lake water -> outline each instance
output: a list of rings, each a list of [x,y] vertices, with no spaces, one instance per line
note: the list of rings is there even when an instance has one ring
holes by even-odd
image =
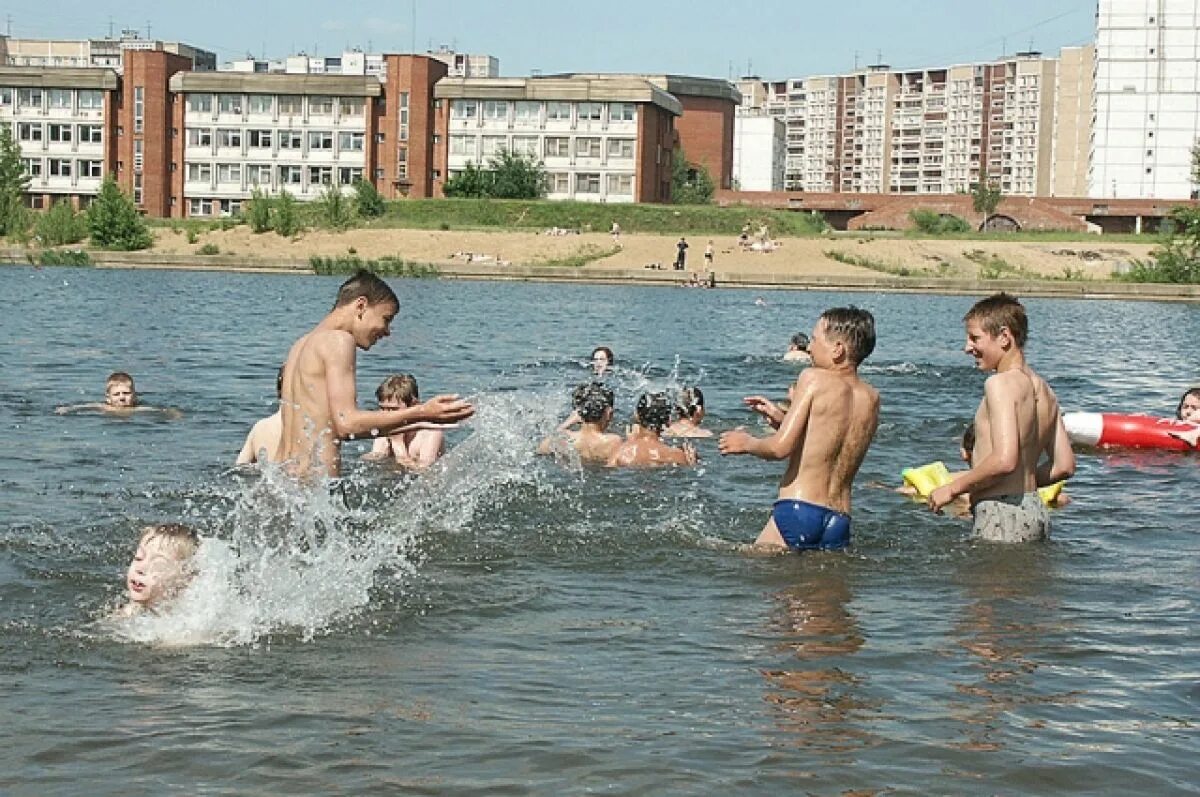
[[[316,277],[9,268],[0,274],[0,604],[0,791],[6,795],[170,793],[209,794],[853,794],[1196,793],[1200,745],[1198,456],[1084,451],[1049,543],[1007,548],[969,542],[965,522],[937,515],[869,482],[897,483],[901,467],[957,457],[956,439],[977,403],[983,379],[961,348],[966,297],[732,291],[393,280],[403,304],[391,337],[358,358],[361,403],[388,372],[415,372],[425,395],[458,391],[478,402],[477,419],[450,435],[450,452],[436,471],[414,481],[355,464],[340,496],[299,495],[282,479],[229,468],[251,422],[273,411],[275,371],[291,342],[327,312],[340,280]],[[883,392],[882,426],[855,488],[855,543],[848,553],[758,558],[737,551],[760,531],[783,465],[717,455],[714,441],[699,441],[699,469],[618,473],[560,465],[530,454],[539,437],[561,419],[594,344],[617,350],[618,418],[627,419],[640,388],[696,383],[705,390],[713,429],[757,423],[739,404],[751,392],[781,397],[797,371],[778,359],[793,331],[808,330],[823,307],[854,302],[876,314],[880,342],[864,373]],[[1031,358],[1069,409],[1172,413],[1179,393],[1196,382],[1200,313],[1193,305],[1031,300]],[[122,599],[125,571],[141,524],[185,520],[204,534],[199,578],[171,612],[120,624],[104,618]],[[183,419],[54,416],[55,405],[100,399],[108,371],[130,370],[146,403],[180,407]]]

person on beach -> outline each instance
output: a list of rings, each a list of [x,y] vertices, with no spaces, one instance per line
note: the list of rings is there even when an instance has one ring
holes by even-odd
[[[135,553],[127,571],[126,580],[129,602],[116,612],[118,616],[128,617],[146,611],[155,611],[182,592],[195,574],[191,564],[199,545],[199,539],[194,530],[182,524],[161,524],[143,527]]]
[[[622,247],[621,236],[621,228],[618,222],[615,219],[612,223],[610,232],[614,246],[619,248]]]
[[[794,361],[804,363],[811,363],[811,357],[809,353],[809,337],[803,333],[797,333],[789,340],[789,346],[782,358],[786,361]]]
[[[407,469],[420,470],[429,467],[443,455],[445,448],[444,427],[426,427],[421,424],[421,428],[407,427],[375,439],[372,449],[363,459],[392,459],[399,465]],[[409,373],[388,376],[377,388],[376,394],[379,410],[390,411],[412,408],[419,403],[419,388],[415,377]]]
[[[666,395],[662,393],[646,393],[639,398],[635,415],[636,423],[607,462],[609,467],[653,467],[673,465],[695,465],[698,460],[695,449],[686,443],[678,447],[670,446],[661,440],[662,430],[670,423],[671,405]]]
[[[713,432],[700,426],[705,416],[705,407],[703,391],[698,387],[684,387],[680,392],[675,408],[676,420],[663,431],[664,436],[686,438],[705,438],[712,437]]]
[[[583,462],[607,462],[622,442],[621,436],[607,431],[612,421],[615,398],[614,391],[600,383],[593,382],[579,385],[575,390],[572,398],[574,410],[571,418],[578,417],[581,427],[578,431],[572,431],[570,419],[559,427],[554,434],[544,439],[538,447],[538,454],[560,453],[569,448],[573,448]]]
[[[706,271],[712,270],[714,261],[714,242],[710,239],[705,248],[703,255],[705,267]]]
[[[977,302],[964,317],[966,332],[965,352],[974,358],[980,370],[995,372],[985,381],[983,398],[975,416],[976,437],[972,453],[972,468],[930,493],[928,504],[936,513],[960,495],[969,494],[974,517],[973,534],[978,539],[997,542],[1023,542],[1047,538],[1050,530],[1049,515],[1036,489],[1065,480],[1074,474],[1075,460],[1053,389],[1028,365],[1023,352],[1029,330],[1025,309],[1017,299],[1001,292]]]
[[[677,270],[684,270],[686,266],[686,252],[689,247],[684,237],[681,237],[679,241],[676,245],[677,249],[677,254],[674,263],[674,268]]]
[[[274,460],[286,463],[289,470],[297,475],[338,477],[341,466],[340,442],[347,439],[393,433],[417,423],[450,424],[470,418],[475,408],[455,395],[443,395],[404,409],[367,411],[356,406],[356,349],[368,350],[380,339],[390,334],[390,325],[400,309],[397,297],[388,285],[375,275],[361,269],[340,286],[333,308],[317,326],[292,345],[285,364],[282,391],[282,434]]]
[[[235,466],[270,461],[278,447],[282,429],[282,420],[281,409],[277,409],[275,413],[256,422],[247,436],[243,446],[236,459]],[[276,387],[277,399],[282,397],[283,367],[281,365],[277,373]]]
[[[851,528],[851,490],[853,481],[877,429],[880,400],[878,392],[858,375],[859,366],[873,351],[876,339],[873,315],[863,309],[848,307],[825,310],[816,324],[809,344],[813,367],[803,370],[789,394],[792,403],[781,418],[779,407],[757,395],[744,401],[778,427],[769,437],[757,438],[740,428],[722,435],[718,444],[722,455],[750,454],[767,460],[789,459],[772,513],[754,546],[774,550],[840,549],[849,545]]]
[[[82,411],[95,410],[110,414],[124,416],[139,412],[152,412],[161,413],[169,418],[176,419],[182,417],[182,412],[175,408],[161,408],[142,405],[132,376],[126,372],[119,371],[111,373],[105,380],[105,402],[94,402],[56,407],[55,413],[62,415]]]

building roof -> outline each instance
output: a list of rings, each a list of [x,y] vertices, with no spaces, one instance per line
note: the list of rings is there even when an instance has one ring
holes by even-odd
[[[276,74],[224,72],[200,72],[182,71],[172,76],[170,80],[170,91],[177,93],[200,92],[263,94],[282,94],[378,97],[382,94],[382,85],[375,75]]]
[[[610,79],[629,78],[645,80],[673,95],[684,95],[727,100],[740,105],[742,98],[741,93],[734,84],[725,79],[694,76],[662,74],[611,74],[589,73],[564,73],[550,77],[592,78],[606,78]]]
[[[118,85],[117,73],[114,69],[85,67],[46,67],[0,66],[0,85],[15,87],[32,87],[116,90]]]
[[[677,116],[682,114],[682,107],[677,99],[645,79],[635,76],[554,76],[519,78],[464,78],[444,77],[435,84],[434,97],[441,99],[484,99],[584,101],[648,103],[656,105]]]

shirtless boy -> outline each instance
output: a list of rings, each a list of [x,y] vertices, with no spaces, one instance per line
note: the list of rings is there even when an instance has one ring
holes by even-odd
[[[129,603],[117,612],[117,616],[131,616],[147,610],[153,611],[176,596],[187,586],[193,575],[192,560],[199,546],[199,539],[193,529],[180,524],[149,525],[142,530],[134,556],[129,566],[126,577]]]
[[[698,459],[694,448],[687,444],[678,447],[670,446],[661,440],[662,430],[670,423],[671,403],[664,393],[642,394],[639,400],[635,412],[636,424],[608,461],[608,467],[654,467],[670,465],[695,465]]]
[[[718,442],[722,455],[749,454],[768,460],[789,459],[771,516],[754,545],[774,549],[841,549],[850,543],[851,485],[877,429],[880,400],[878,392],[858,376],[858,367],[875,348],[874,317],[866,310],[850,307],[829,309],[820,316],[809,341],[812,366],[800,374],[791,393],[792,402],[771,436],[759,439],[740,429],[723,434]],[[768,402],[747,400],[751,406],[763,412],[778,410]]]
[[[400,466],[414,470],[421,470],[431,465],[441,457],[445,449],[444,427],[420,424],[421,428],[409,426],[385,436],[377,437],[371,452],[364,457],[368,459],[385,459],[390,457]],[[387,377],[375,391],[380,410],[397,410],[416,406],[419,402],[419,387],[414,376],[410,374],[398,374]]]
[[[675,411],[677,418],[664,432],[664,436],[686,438],[705,438],[712,437],[712,431],[702,428],[701,424],[705,416],[705,404],[704,395],[701,389],[693,386],[683,388],[680,392]]]
[[[333,309],[318,325],[293,345],[285,362],[281,401],[282,435],[274,460],[285,462],[294,474],[339,476],[341,461],[340,444],[342,440],[391,433],[416,422],[453,423],[470,417],[474,412],[473,406],[453,395],[443,395],[405,409],[368,411],[359,409],[356,400],[356,350],[366,350],[390,333],[390,324],[399,311],[398,298],[387,284],[369,272],[359,271],[340,287]]]
[[[79,411],[96,410],[111,414],[124,416],[139,412],[158,412],[173,420],[183,416],[179,409],[148,407],[140,404],[139,397],[135,387],[133,378],[129,373],[117,371],[112,373],[107,377],[105,385],[105,401],[56,407],[55,413],[62,415]]]
[[[561,425],[555,434],[542,441],[538,448],[538,454],[548,454],[557,452],[568,446],[576,450],[581,461],[607,462],[622,442],[621,436],[607,431],[613,416],[614,392],[600,383],[580,384],[573,393],[573,418],[577,417],[582,425],[578,431],[570,430],[571,419]]]
[[[282,430],[281,409],[277,409],[275,413],[256,422],[247,436],[243,446],[236,459],[235,465],[251,464],[270,460],[277,450]],[[278,369],[276,385],[277,399],[282,396],[283,366]]]
[[[1069,478],[1075,471],[1074,455],[1061,419],[1057,398],[1049,386],[1026,362],[1023,351],[1027,338],[1028,322],[1024,307],[1013,297],[1000,293],[977,302],[964,317],[966,332],[965,352],[975,358],[978,369],[996,372],[985,381],[984,395],[975,417],[976,437],[971,459],[973,466],[930,494],[928,505],[937,512],[960,495],[969,493],[974,516],[973,535],[980,539],[999,542],[1022,542],[1046,538],[1051,521],[1036,488]]]

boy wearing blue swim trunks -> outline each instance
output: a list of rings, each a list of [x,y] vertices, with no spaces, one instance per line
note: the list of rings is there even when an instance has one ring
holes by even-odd
[[[808,343],[813,365],[801,372],[792,391],[792,402],[785,414],[771,403],[747,400],[748,405],[765,416],[778,428],[765,439],[752,436],[740,428],[722,435],[719,444],[722,455],[751,454],[765,460],[789,460],[772,513],[755,546],[789,550],[840,549],[850,544],[851,485],[877,429],[880,401],[878,392],[858,376],[858,367],[875,348],[874,316],[862,309],[849,307],[828,309],[819,319]]]

